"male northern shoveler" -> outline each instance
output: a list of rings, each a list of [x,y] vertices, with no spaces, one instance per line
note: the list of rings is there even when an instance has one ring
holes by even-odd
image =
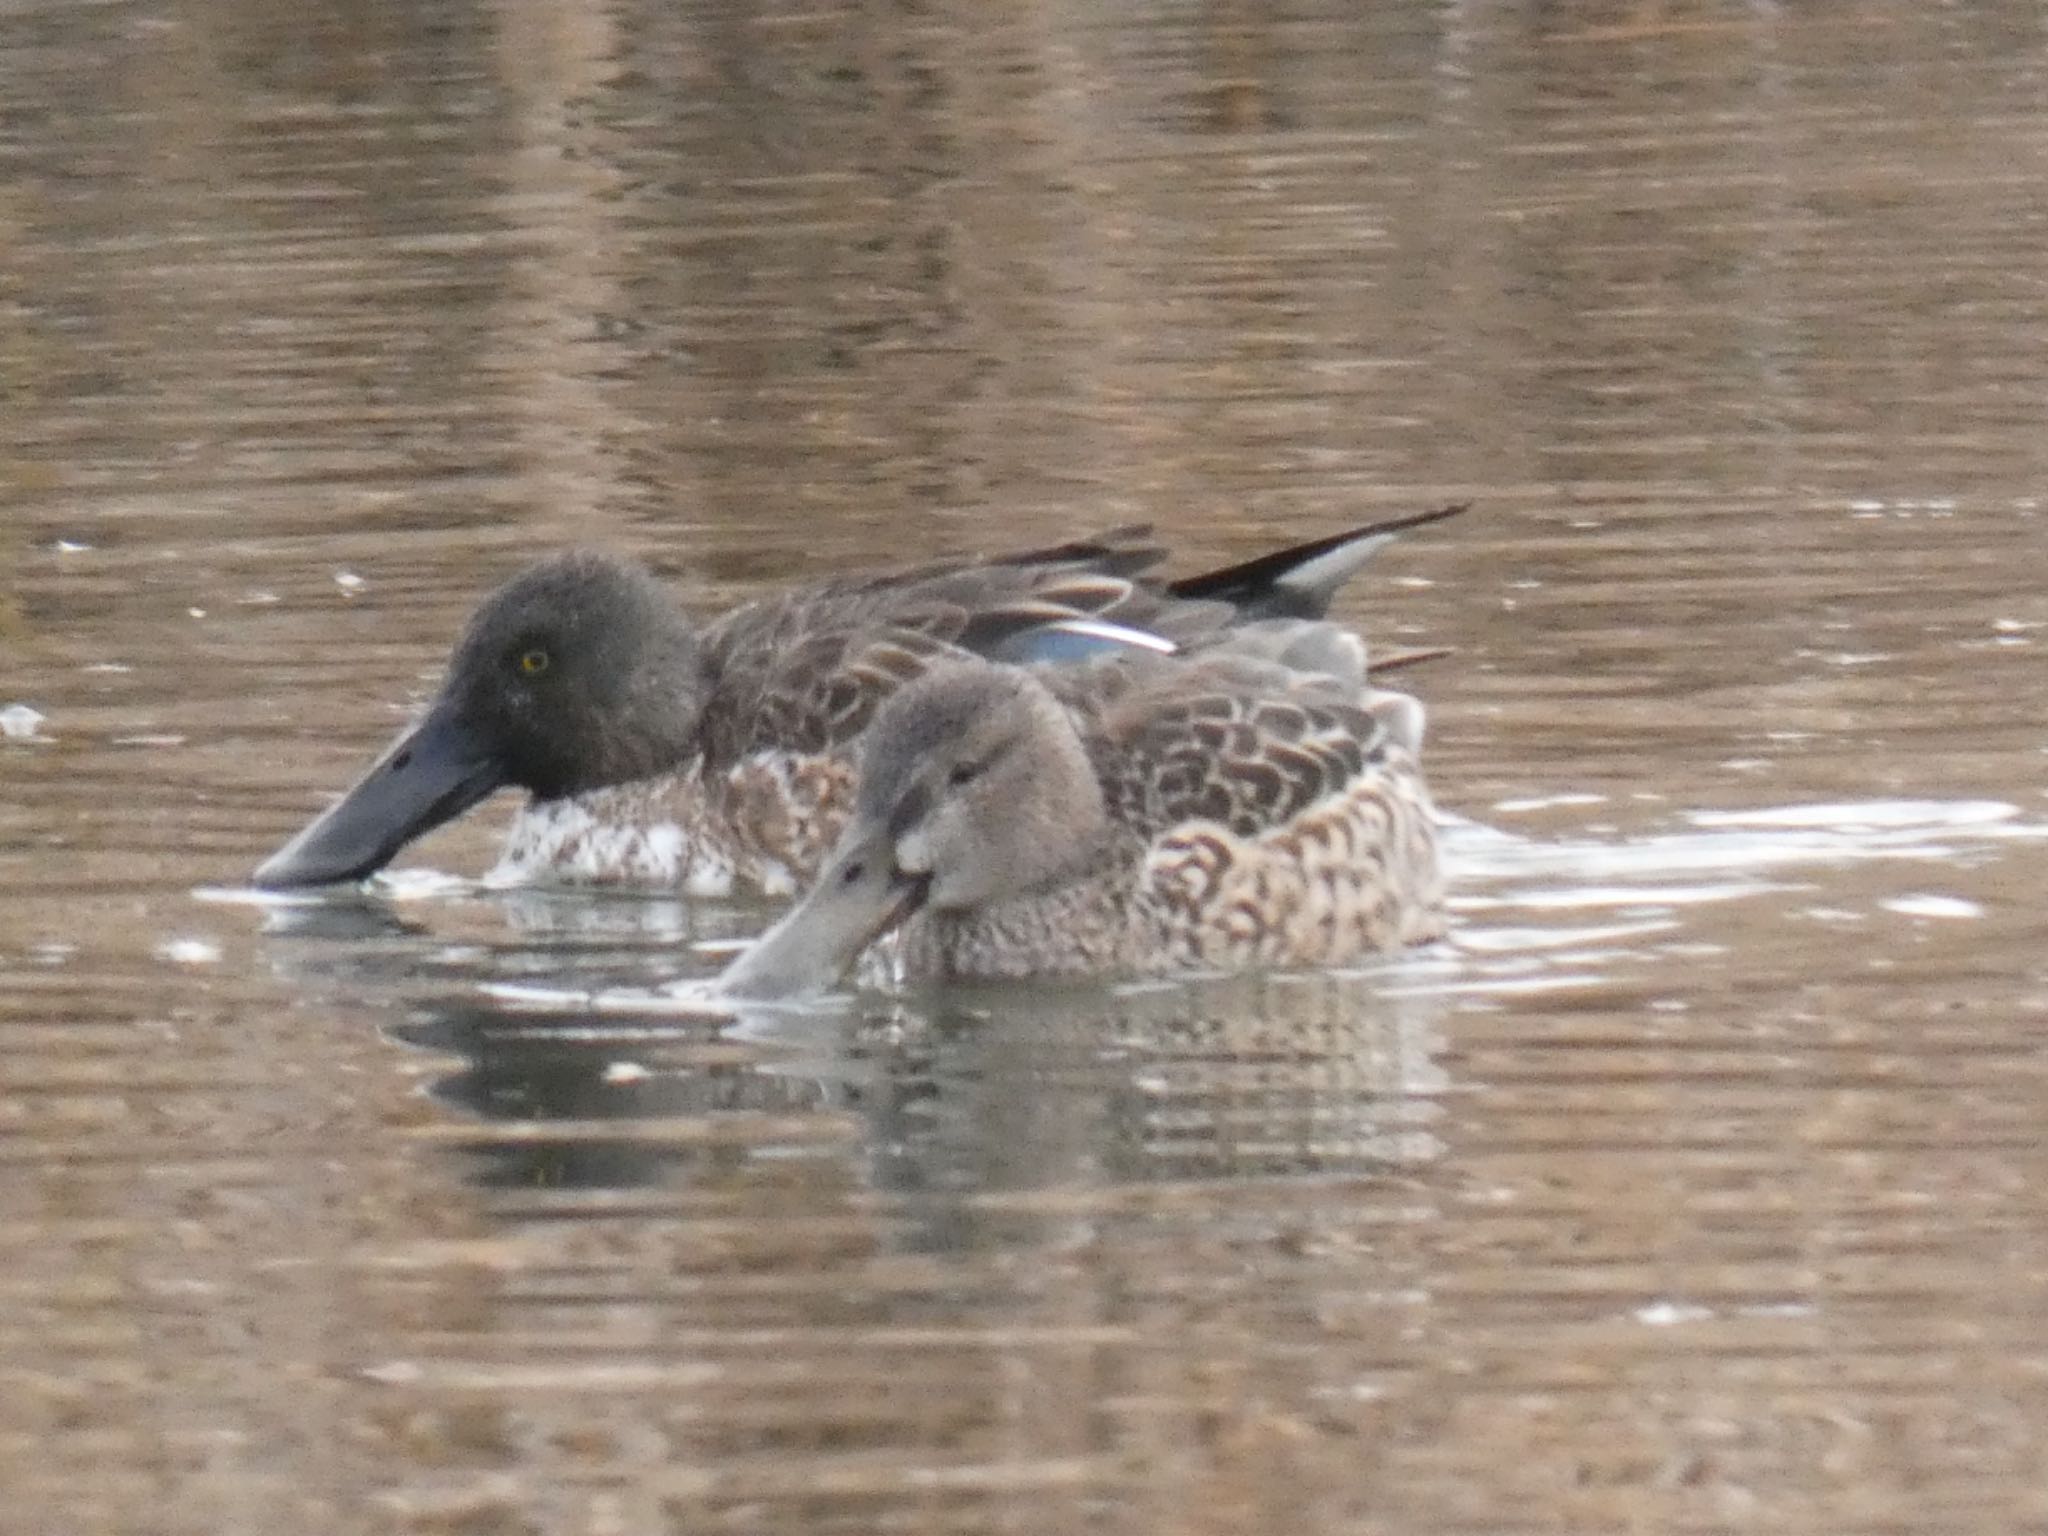
[[[900,928],[899,975],[912,980],[1258,969],[1342,964],[1439,937],[1445,918],[1433,812],[1419,765],[1423,712],[1414,698],[1372,687],[1358,638],[1327,623],[1288,625],[1248,646],[1231,637],[1190,658],[1124,657],[1056,671],[969,660],[951,663],[902,689],[881,707],[867,736],[852,819],[807,896],[720,978],[727,996],[766,999],[829,987],[876,937]]]
[[[1063,621],[1109,620],[1194,645],[1226,626],[1321,615],[1337,588],[1398,532],[1463,510],[1450,507],[1366,526],[1190,578],[1160,583],[1145,574],[1165,553],[1142,525],[1026,553],[833,579],[748,603],[703,626],[692,623],[647,569],[615,556],[577,551],[542,560],[497,590],[471,618],[431,705],[343,797],[255,870],[256,884],[282,888],[361,878],[383,867],[408,843],[510,784],[530,792],[494,876],[678,887],[705,896],[747,887],[785,895],[811,876],[843,826],[852,799],[855,743],[883,701],[938,662],[973,656],[1049,659]]]

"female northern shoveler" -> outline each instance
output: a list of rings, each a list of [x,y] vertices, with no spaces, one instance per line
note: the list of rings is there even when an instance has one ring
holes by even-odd
[[[898,971],[909,980],[1332,966],[1439,937],[1445,920],[1433,813],[1418,763],[1423,713],[1415,699],[1371,687],[1358,638],[1329,624],[1291,624],[1249,646],[1230,639],[1196,657],[1111,659],[1068,670],[1029,669],[974,660],[950,664],[904,688],[881,707],[868,734],[852,820],[808,895],[720,978],[732,997],[781,997],[828,987],[876,937],[901,927]]]
[[[405,845],[510,784],[530,792],[494,875],[680,887],[696,895],[722,895],[737,886],[788,894],[812,874],[844,824],[852,796],[855,744],[880,703],[937,662],[972,656],[1045,659],[1063,621],[1107,620],[1195,644],[1229,624],[1320,616],[1337,588],[1398,531],[1460,512],[1454,506],[1371,525],[1190,578],[1160,583],[1144,575],[1164,554],[1143,526],[1015,555],[834,579],[749,603],[699,627],[642,566],[610,555],[576,551],[539,562],[494,593],[470,620],[435,700],[346,794],[255,871],[256,884],[284,888],[360,878],[384,867]]]

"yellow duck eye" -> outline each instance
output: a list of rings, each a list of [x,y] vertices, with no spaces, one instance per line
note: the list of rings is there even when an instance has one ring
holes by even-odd
[[[547,671],[551,659],[547,650],[536,648],[525,651],[518,659],[518,666],[522,673],[528,676],[536,676]]]

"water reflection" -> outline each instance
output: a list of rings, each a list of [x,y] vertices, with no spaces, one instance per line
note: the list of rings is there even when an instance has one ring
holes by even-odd
[[[382,1011],[389,1038],[460,1066],[432,1076],[434,1097],[473,1122],[440,1128],[435,1143],[460,1149],[483,1188],[686,1189],[756,1159],[812,1158],[853,1143],[868,1189],[907,1200],[903,1242],[948,1247],[962,1194],[1063,1189],[1075,1196],[1142,1183],[1394,1174],[1440,1156],[1446,1010],[1478,1001],[1612,989],[1662,957],[1718,954],[1692,915],[1723,903],[1794,901],[1794,919],[1838,927],[1859,914],[1811,901],[1813,871],[1855,865],[1948,864],[1968,840],[2041,841],[2048,829],[1998,802],[1886,801],[1693,814],[1693,830],[1618,841],[1541,841],[1466,822],[1451,829],[1456,905],[1465,916],[1453,944],[1353,976],[1302,975],[1103,987],[978,988],[842,997],[815,1008],[726,1016],[690,990],[764,913],[714,904],[537,889],[501,891],[418,872],[362,893],[261,900],[273,968],[306,992]],[[1865,911],[1941,920],[1984,915],[1976,904],[1923,891],[1923,877],[1890,873],[1874,889]],[[1559,809],[1549,801],[1508,807],[1517,814]]]
[[[414,987],[387,1029],[394,1039],[465,1063],[434,1081],[436,1095],[482,1122],[444,1137],[483,1152],[494,1184],[602,1187],[673,1185],[708,1142],[773,1157],[856,1125],[874,1189],[900,1192],[1053,1187],[1092,1188],[1138,1180],[1263,1177],[1392,1168],[1434,1155],[1428,1126],[1445,1079],[1432,1060],[1442,993],[1386,996],[1400,965],[1383,975],[1205,982],[1124,990],[1111,999],[1083,990],[979,989],[895,1000],[864,996],[833,1007],[722,1020],[670,1006],[667,996],[610,988],[602,1012],[588,1012],[573,995],[526,987],[446,997]]]
[[[1446,1078],[1435,1062],[1442,999],[1386,996],[1387,977],[1210,982],[1125,991],[1110,1001],[1043,995],[950,996],[923,1021],[922,1044],[889,1074],[891,1133],[876,1139],[875,1179],[882,1188],[931,1191],[1086,1188],[1153,1181],[1237,1179],[1387,1171],[1430,1158],[1439,1150],[1428,1129]]]

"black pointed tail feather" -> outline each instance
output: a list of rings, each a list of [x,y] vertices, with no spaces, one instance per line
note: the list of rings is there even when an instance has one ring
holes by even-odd
[[[1273,552],[1236,565],[1174,581],[1165,589],[1175,598],[1216,600],[1231,604],[1246,619],[1289,618],[1319,619],[1325,616],[1336,590],[1356,572],[1379,546],[1399,532],[1452,517],[1467,510],[1470,503],[1460,503],[1366,525]]]

